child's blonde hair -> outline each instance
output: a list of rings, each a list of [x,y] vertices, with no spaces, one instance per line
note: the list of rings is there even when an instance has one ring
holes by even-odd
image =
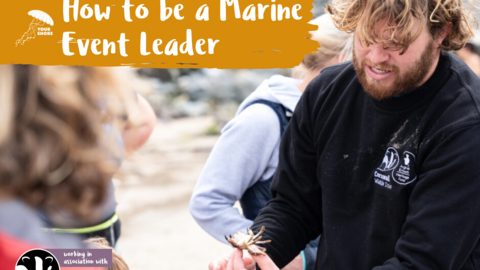
[[[100,249],[112,249],[112,267],[107,267],[104,269],[111,270],[129,270],[128,266],[121,256],[110,246],[108,241],[104,238],[96,237],[98,238],[90,238],[84,241],[87,245],[93,248]]]
[[[331,18],[327,13],[312,20],[310,23],[318,26],[318,30],[310,32],[311,36],[311,39],[317,41],[321,47],[314,53],[305,56],[301,64],[293,69],[292,73],[292,77],[300,79],[304,77],[309,70],[319,70],[324,68],[329,65],[330,60],[337,58],[339,63],[350,60],[352,59],[353,39],[353,35],[338,30]]]

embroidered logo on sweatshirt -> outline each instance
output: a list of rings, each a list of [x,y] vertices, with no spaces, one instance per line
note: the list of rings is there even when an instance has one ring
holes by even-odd
[[[399,162],[399,157],[398,153],[396,149],[392,147],[389,147],[386,152],[383,159],[382,163],[378,168],[378,170],[383,171],[389,171],[395,169]]]
[[[417,177],[415,171],[415,163],[416,163],[414,154],[408,151],[405,151],[402,158],[403,162],[393,171],[392,176],[393,180],[397,183],[402,185],[406,185],[416,180]]]
[[[379,185],[388,189],[392,189],[392,180],[397,183],[401,185],[406,185],[415,181],[417,177],[415,171],[415,164],[416,162],[414,154],[408,151],[404,151],[401,160],[396,149],[392,147],[389,147],[386,152],[383,159],[381,164],[374,172],[374,182]]]

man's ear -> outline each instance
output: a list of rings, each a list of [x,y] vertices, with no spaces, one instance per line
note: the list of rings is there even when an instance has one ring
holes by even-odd
[[[437,48],[440,47],[444,40],[447,36],[451,29],[452,25],[452,24],[450,21],[448,24],[443,27],[442,28],[437,35],[436,40],[436,46]]]

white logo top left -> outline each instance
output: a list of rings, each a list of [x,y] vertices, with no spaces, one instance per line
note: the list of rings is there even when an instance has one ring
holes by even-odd
[[[38,35],[53,35],[49,27],[42,27],[48,25],[53,26],[54,24],[53,20],[50,15],[42,11],[38,10],[32,10],[27,13],[34,18],[29,25],[29,29],[25,32],[21,38],[17,40],[15,44],[16,46],[19,44],[23,45],[27,42],[34,38]]]

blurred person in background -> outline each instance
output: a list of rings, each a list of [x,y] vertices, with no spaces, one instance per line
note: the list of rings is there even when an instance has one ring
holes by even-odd
[[[139,94],[131,91],[134,85],[142,85],[131,70],[118,69],[119,76],[122,76],[124,81],[129,80],[128,85],[130,88],[129,94],[133,101],[134,106],[130,113],[132,115],[119,114],[118,117],[121,117],[122,124],[118,127],[114,127],[110,122],[103,126],[105,134],[111,137],[112,141],[115,142],[120,150],[114,158],[117,162],[119,168],[124,155],[130,155],[144,145],[147,140],[153,131],[156,121],[156,117],[154,112],[149,103]],[[93,237],[101,237],[106,239],[112,247],[116,247],[116,245],[121,233],[121,225],[120,220],[116,212],[117,203],[115,199],[115,194],[113,182],[111,180],[108,184],[107,195],[103,203],[99,207],[100,216],[96,219],[90,221],[80,220],[67,213],[58,212],[62,217],[61,227],[55,226],[55,221],[51,219],[51,215],[40,211],[41,217],[46,224],[47,228],[53,232],[61,234],[76,234],[85,239]],[[104,106],[109,101],[99,101],[100,107]]]
[[[310,23],[318,25],[318,31],[311,32],[312,38],[322,46],[317,52],[305,56],[301,64],[293,70],[293,78],[276,75],[265,81],[240,104],[235,117],[224,128],[208,159],[192,195],[190,203],[190,212],[200,226],[207,232],[219,241],[226,243],[225,236],[250,227],[259,212],[271,198],[270,187],[278,162],[280,140],[298,101],[307,84],[325,67],[343,62],[351,59],[352,41],[352,36],[338,30],[328,15],[324,15],[315,19]],[[288,265],[283,269],[313,269],[319,239],[313,241]],[[236,201],[240,201],[243,215],[237,209],[233,207]],[[211,269],[216,267],[211,265]]]
[[[457,55],[471,68],[473,72],[479,76],[480,76],[480,55],[478,54],[480,50],[475,44],[471,43],[467,43],[464,48],[463,48],[456,52]]]
[[[2,123],[0,130],[0,269],[14,269],[17,260],[25,251],[35,248],[86,248],[82,241],[85,235],[53,233],[45,227],[66,228],[74,223],[94,224],[104,216],[104,205],[110,195],[111,178],[118,168],[120,159],[125,151],[120,143],[118,132],[109,132],[116,130],[129,132],[139,127],[143,133],[139,102],[132,94],[124,77],[113,69],[84,67],[4,65],[0,67],[0,119]],[[138,146],[144,139],[139,138],[131,143],[133,147]],[[49,224],[44,221],[47,216]]]

